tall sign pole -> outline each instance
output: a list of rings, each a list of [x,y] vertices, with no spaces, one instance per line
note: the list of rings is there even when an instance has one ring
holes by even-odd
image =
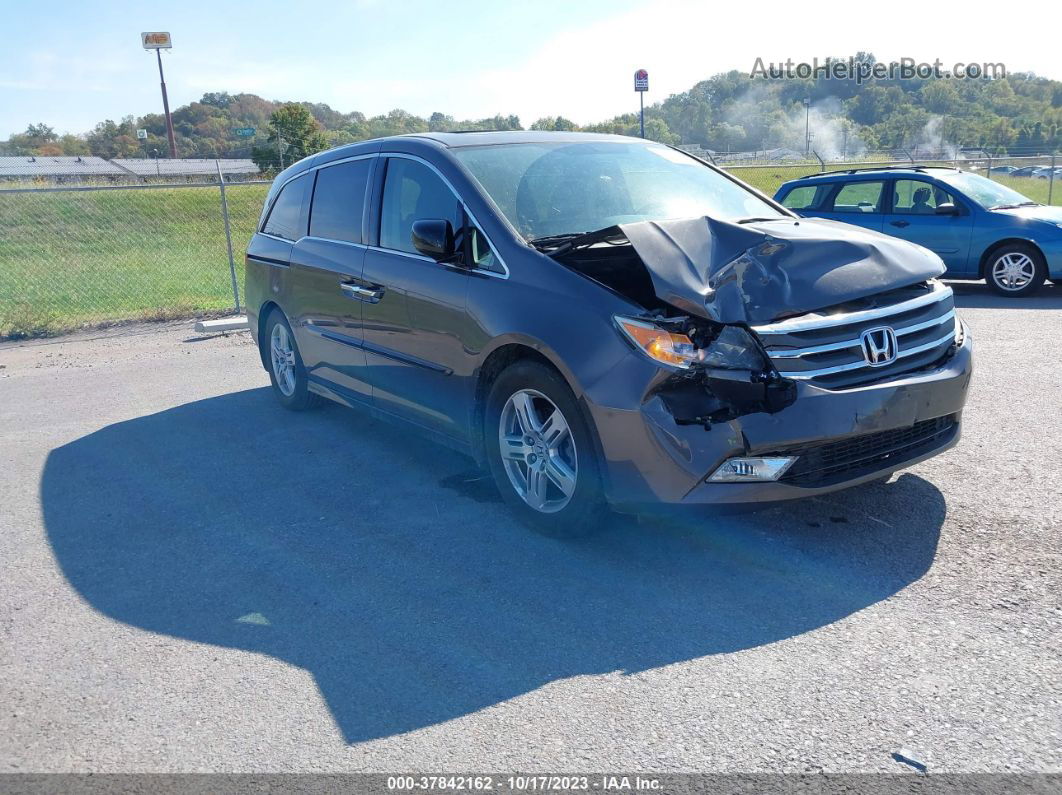
[[[640,69],[635,72],[634,79],[634,83],[635,91],[639,94],[640,102],[640,136],[645,139],[644,108],[644,94],[648,89],[648,72],[644,69]]]
[[[171,158],[176,159],[177,155],[172,119],[168,103],[168,99],[161,58],[161,49],[172,49],[172,41],[169,32],[143,32],[142,37],[142,45],[145,50],[155,49],[157,57],[164,111]]]

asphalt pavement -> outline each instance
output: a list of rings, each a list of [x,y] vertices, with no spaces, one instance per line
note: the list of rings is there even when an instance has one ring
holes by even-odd
[[[484,475],[458,454],[337,405],[297,416],[279,408],[247,334],[197,338],[189,322],[137,326],[0,347],[0,771],[891,771],[910,769],[892,755],[903,752],[934,772],[1062,771],[1062,286],[1016,302],[994,297],[982,285],[958,285],[958,305],[975,338],[976,372],[959,447],[880,484],[740,517],[617,518],[608,533],[575,543],[542,538],[512,520]]]

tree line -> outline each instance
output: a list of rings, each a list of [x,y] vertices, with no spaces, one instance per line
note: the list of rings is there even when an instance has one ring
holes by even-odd
[[[1024,73],[993,79],[873,79],[863,82],[825,78],[767,80],[734,70],[705,80],[646,108],[646,137],[666,143],[698,145],[713,151],[747,151],[787,147],[802,151],[807,147],[831,156],[933,145],[982,149],[999,154],[1062,149],[1062,82]],[[172,112],[179,157],[252,157],[263,167],[274,168],[321,149],[387,135],[434,131],[524,129],[518,115],[463,120],[437,111],[426,118],[398,109],[377,116],[340,112],[323,103],[271,101],[253,94],[214,92]],[[168,150],[164,116],[156,113],[101,122],[85,134],[59,134],[47,123],[32,124],[0,145],[0,155],[95,155],[107,158],[167,156]],[[581,126],[561,116],[540,118],[529,129],[572,130],[638,135],[639,115],[629,112],[598,123]],[[254,136],[236,136],[237,128],[254,128]],[[874,60],[872,54],[858,53],[856,60]],[[139,128],[147,131],[147,139],[137,138]]]

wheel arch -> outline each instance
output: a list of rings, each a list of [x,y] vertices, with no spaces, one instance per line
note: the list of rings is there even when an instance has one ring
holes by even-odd
[[[1016,237],[1007,237],[996,241],[989,245],[984,251],[981,256],[978,268],[978,278],[987,279],[987,266],[993,255],[1000,249],[1009,245],[1023,245],[1029,247],[1039,258],[1041,265],[1046,265],[1046,258],[1041,248],[1031,239]]]
[[[557,373],[573,392],[583,418],[588,426],[600,467],[601,477],[607,482],[607,469],[604,465],[603,450],[593,418],[586,404],[582,387],[560,357],[550,348],[539,341],[520,336],[497,340],[490,348],[485,350],[483,358],[474,375],[475,383],[470,420],[470,438],[473,457],[480,466],[486,463],[485,443],[483,429],[487,398],[491,386],[498,375],[511,365],[522,360],[536,361]]]
[[[268,300],[260,307],[257,320],[257,330],[258,348],[263,368],[269,371],[270,365],[266,354],[265,341],[265,327],[269,316],[274,308],[284,314],[282,308],[274,300]]]

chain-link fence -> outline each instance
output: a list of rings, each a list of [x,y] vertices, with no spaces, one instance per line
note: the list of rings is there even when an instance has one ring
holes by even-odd
[[[268,180],[224,185],[216,183],[0,190],[0,338],[45,335],[128,320],[161,319],[236,310],[238,303],[237,285],[242,284],[242,261],[246,245],[253,232],[269,185]],[[231,235],[232,257],[230,261],[228,242]]]
[[[46,335],[129,320],[187,317],[238,310],[245,248],[255,228],[269,183],[268,179],[233,182],[217,179],[218,163],[209,161],[215,168],[214,179],[164,184],[140,181],[130,185],[74,185],[34,182],[34,187],[14,188],[0,181],[0,338]],[[890,165],[957,165],[1006,184],[1037,202],[1062,206],[1062,158],[1048,156],[921,161],[915,160],[724,164],[731,173],[771,196],[784,181],[819,172]]]

